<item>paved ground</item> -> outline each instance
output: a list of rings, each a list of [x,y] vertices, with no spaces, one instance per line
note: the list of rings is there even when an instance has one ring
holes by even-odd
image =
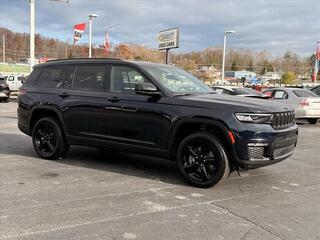
[[[250,172],[249,176],[240,178],[237,174],[233,173],[226,183],[207,190],[190,187],[183,181],[173,163],[145,158],[113,154],[89,148],[73,147],[65,159],[58,161],[48,161],[39,159],[33,150],[30,138],[19,132],[16,126],[16,103],[2,104],[0,106],[0,239],[77,239],[149,239],[242,239],[263,240],[282,239],[295,240],[320,239],[320,125],[314,126],[306,124],[300,125],[299,145],[293,157],[279,164]]]

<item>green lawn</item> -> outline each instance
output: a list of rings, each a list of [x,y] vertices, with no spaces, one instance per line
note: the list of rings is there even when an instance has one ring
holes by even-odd
[[[10,72],[25,73],[30,73],[30,68],[29,66],[13,65],[5,65],[5,72],[10,73]],[[3,72],[4,70],[3,64],[1,62],[0,64],[0,72]]]

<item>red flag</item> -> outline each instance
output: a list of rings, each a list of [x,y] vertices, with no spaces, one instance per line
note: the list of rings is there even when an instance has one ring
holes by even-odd
[[[80,39],[85,30],[86,24],[87,23],[80,23],[82,24],[78,24],[74,25],[74,44]]]
[[[105,56],[108,56],[110,48],[110,44],[108,32],[106,32],[105,36],[105,40],[104,45],[105,49],[104,50]]]
[[[319,60],[320,60],[320,41],[317,41],[317,46],[316,59]]]

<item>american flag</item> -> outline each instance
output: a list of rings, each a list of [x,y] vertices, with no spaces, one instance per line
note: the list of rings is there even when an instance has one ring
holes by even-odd
[[[108,31],[106,31],[105,36],[104,48],[105,48],[104,50],[105,56],[108,56],[111,45],[110,44],[109,36]]]

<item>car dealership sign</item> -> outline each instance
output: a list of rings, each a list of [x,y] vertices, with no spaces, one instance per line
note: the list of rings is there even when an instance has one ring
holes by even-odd
[[[158,37],[158,50],[164,50],[174,48],[178,48],[179,46],[179,29],[177,28],[171,28],[173,29],[164,30],[159,32]]]

